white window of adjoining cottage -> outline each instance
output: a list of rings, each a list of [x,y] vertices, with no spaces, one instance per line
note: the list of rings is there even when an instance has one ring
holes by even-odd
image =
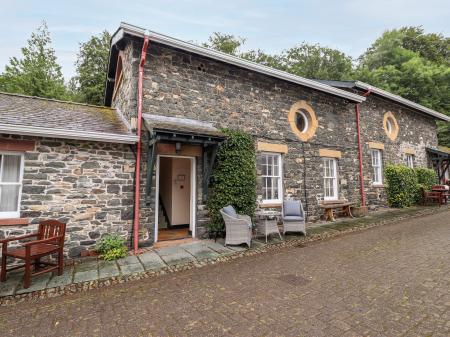
[[[324,158],[324,200],[334,200],[338,199],[338,193],[337,172],[337,160],[333,158]]]
[[[282,161],[281,154],[271,153],[260,153],[260,159],[262,182],[263,203],[276,203],[282,201]]]
[[[406,166],[410,168],[414,168],[414,155],[412,154],[406,154]]]
[[[377,149],[372,149],[371,152],[371,156],[373,171],[373,184],[376,185],[381,185],[382,183],[382,154],[381,150]]]
[[[0,153],[0,218],[16,218],[20,216],[20,204],[22,187],[23,169],[24,156],[20,153],[9,153]]]

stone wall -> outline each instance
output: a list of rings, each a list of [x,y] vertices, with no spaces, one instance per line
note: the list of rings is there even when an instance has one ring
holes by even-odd
[[[78,257],[82,251],[93,248],[96,243],[105,233],[116,232],[128,238],[131,230],[133,211],[133,183],[135,159],[133,151],[129,145],[108,143],[29,137],[13,137],[35,141],[35,150],[25,153],[24,171],[21,204],[21,217],[30,219],[30,225],[14,227],[10,226],[0,226],[0,238],[25,234],[35,230],[39,221],[43,219],[53,218],[67,223],[67,230],[65,246],[65,252],[70,257]],[[1,139],[13,136],[0,135]]]
[[[429,167],[428,159],[426,151],[426,147],[437,147],[437,132],[436,123],[434,119],[402,106],[374,94],[368,96],[366,102],[361,104],[361,131],[363,150],[363,157],[365,189],[367,195],[368,205],[373,209],[378,207],[387,205],[385,190],[383,186],[377,187],[372,185],[373,178],[369,142],[376,142],[385,144],[382,153],[383,168],[387,163],[398,164],[406,164],[406,158],[405,150],[410,149],[414,150],[415,154],[415,159],[414,163],[415,167]],[[392,112],[396,119],[399,127],[399,132],[397,138],[393,141],[388,137],[383,128],[383,120],[384,114],[389,111]]]
[[[311,221],[317,219],[320,213],[315,195],[323,192],[323,160],[319,155],[319,149],[324,148],[342,151],[342,157],[338,162],[340,195],[354,201],[359,201],[358,169],[354,106],[343,99],[257,73],[156,44],[151,42],[147,55],[144,79],[144,99],[143,110],[147,113],[188,118],[211,122],[217,127],[226,127],[237,128],[252,134],[256,141],[287,144],[289,149],[287,154],[283,155],[285,196],[299,198],[307,205]],[[292,131],[288,122],[287,116],[291,106],[299,100],[305,100],[316,112],[319,122],[319,126],[315,136],[308,142],[302,143]],[[133,49],[137,50],[141,47],[136,44]]]

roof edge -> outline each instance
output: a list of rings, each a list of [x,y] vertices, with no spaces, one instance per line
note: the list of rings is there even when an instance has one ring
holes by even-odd
[[[216,60],[270,76],[307,87],[336,96],[358,103],[365,101],[365,97],[355,94],[324,84],[269,67],[218,51],[213,50],[161,34],[127,23],[121,22],[119,28],[112,37],[111,42],[111,47],[123,38],[125,33],[134,36],[141,38],[148,36],[150,40],[159,43]]]
[[[19,97],[26,98],[41,100],[46,101],[76,105],[89,107],[105,109],[110,110],[115,110],[115,108],[103,105],[98,105],[83,103],[70,101],[62,100],[55,99],[28,95],[17,93],[12,93],[8,92],[0,91],[0,94]]]
[[[363,82],[361,81],[355,81],[355,86],[360,89],[369,90],[374,93],[389,99],[393,100],[402,104],[409,107],[425,113],[443,121],[450,122],[450,117],[442,113],[438,112],[434,110],[397,95]]]
[[[0,133],[43,137],[60,138],[80,140],[85,140],[105,142],[131,144],[138,142],[138,137],[135,135],[125,135],[109,133],[99,132],[78,131],[62,129],[48,128],[36,127],[20,125],[4,124],[0,123]]]

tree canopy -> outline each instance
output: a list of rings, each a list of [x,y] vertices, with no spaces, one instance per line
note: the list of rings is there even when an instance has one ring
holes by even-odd
[[[299,76],[316,79],[341,80],[357,79],[386,90],[438,111],[449,115],[450,93],[450,39],[441,34],[425,33],[422,27],[404,27],[384,32],[369,48],[356,61],[341,51],[317,44],[303,43],[274,55],[268,54],[261,50],[241,51],[246,39],[222,33],[214,33],[209,39],[205,46],[255,62],[292,73]],[[439,130],[438,135],[440,143],[446,146],[450,146],[450,123],[438,123]]]
[[[31,36],[27,42],[27,46],[21,49],[22,54],[21,58],[11,57],[9,63],[5,68],[4,72],[0,75],[0,90],[2,91],[49,98],[62,99],[67,99],[67,93],[64,83],[64,79],[53,48],[51,46],[51,40],[47,25],[44,21]]]
[[[93,36],[86,42],[80,44],[80,48],[77,60],[75,64],[76,68],[76,75],[70,82],[72,91],[77,98],[79,100],[86,103],[98,105],[103,105],[104,101],[105,83],[108,64],[109,52],[111,35],[106,30],[97,36]]]

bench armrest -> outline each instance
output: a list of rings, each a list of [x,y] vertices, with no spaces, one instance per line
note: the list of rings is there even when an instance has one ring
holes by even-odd
[[[34,245],[38,244],[47,243],[54,243],[55,245],[59,245],[59,242],[57,242],[63,238],[63,236],[56,236],[50,238],[39,240],[28,242],[24,244],[25,247]]]
[[[27,238],[34,237],[38,236],[38,233],[33,233],[35,234],[31,234],[20,236],[7,238],[0,240],[0,244],[7,243],[11,241],[14,241],[23,239]]]

